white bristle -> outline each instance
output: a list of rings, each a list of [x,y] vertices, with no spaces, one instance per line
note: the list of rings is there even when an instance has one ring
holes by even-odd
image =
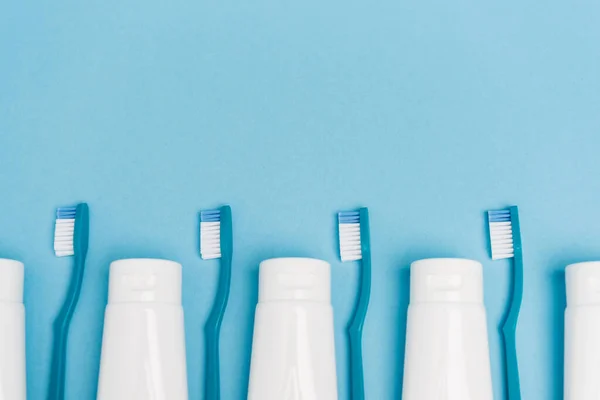
[[[200,233],[200,246],[201,256],[204,260],[220,258],[221,257],[220,234],[220,222],[201,222]]]
[[[511,222],[490,222],[490,233],[491,245],[492,259],[495,260],[510,258],[514,257],[513,235]]]
[[[55,227],[54,244],[55,256],[60,257],[70,256],[74,255],[74,237],[75,219],[57,219]]]
[[[360,223],[343,223],[339,225],[339,233],[340,253],[342,261],[353,261],[362,259],[362,258],[360,227]]]

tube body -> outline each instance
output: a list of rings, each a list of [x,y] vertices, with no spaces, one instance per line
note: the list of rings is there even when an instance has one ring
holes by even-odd
[[[188,400],[183,308],[181,304],[181,265],[171,261],[143,259],[117,261],[111,264],[109,290],[109,303],[106,310],[98,392],[97,400]]]
[[[263,261],[260,266],[259,303],[256,309],[248,400],[338,400],[334,336],[333,311],[330,302],[330,267],[328,263],[319,260],[290,258]]]
[[[483,304],[483,280],[481,264],[475,261],[459,259],[431,259],[417,261],[411,265],[411,298],[408,313],[403,394],[402,400],[493,400],[493,395],[485,308]]]
[[[23,264],[17,261],[4,259],[0,259],[0,400],[26,400],[25,318],[25,310],[23,302],[24,270]]]
[[[567,305],[565,313],[565,353],[564,362],[565,366],[564,395],[564,400],[600,400],[600,262],[587,262],[570,265],[566,270],[566,283]]]

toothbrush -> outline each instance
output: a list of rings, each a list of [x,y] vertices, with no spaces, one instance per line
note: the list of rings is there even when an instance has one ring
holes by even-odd
[[[348,327],[350,362],[351,396],[353,400],[365,400],[364,377],[362,349],[362,333],[370,298],[371,286],[371,259],[369,217],[368,208],[361,208],[357,211],[338,212],[340,255],[342,262],[361,260],[361,268],[358,298],[352,319]]]
[[[219,282],[215,301],[205,327],[206,341],[206,385],[205,400],[217,400],[221,399],[220,388],[220,377],[219,344],[221,326],[229,297],[231,278],[233,244],[232,231],[232,222],[231,209],[228,205],[215,210],[202,211],[200,215],[200,252],[203,260],[214,259],[221,259],[221,264]]]
[[[54,246],[55,256],[60,257],[74,256],[74,267],[66,299],[54,323],[54,336],[50,385],[48,400],[63,400],[65,396],[67,351],[68,338],[70,325],[80,296],[85,267],[89,238],[89,209],[87,204],[81,203],[74,207],[58,208],[55,227]]]
[[[503,322],[502,329],[505,363],[505,378],[509,400],[521,400],[520,382],[516,344],[516,328],[523,296],[523,257],[518,209],[515,205],[504,210],[494,211],[488,211],[488,217],[490,234],[491,254],[493,260],[508,259],[513,259],[512,296],[510,306]]]

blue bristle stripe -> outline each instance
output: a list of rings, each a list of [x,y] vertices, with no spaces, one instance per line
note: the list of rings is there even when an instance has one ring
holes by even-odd
[[[342,212],[338,213],[338,218],[339,224],[352,224],[359,223],[360,221],[360,213],[357,211],[349,211],[345,212]]]
[[[201,211],[201,222],[220,222],[220,210],[209,210],[205,211]]]
[[[76,215],[76,207],[62,207],[57,209],[57,219],[74,219]]]
[[[212,209],[210,210],[205,210],[201,212],[204,214],[220,214],[220,210],[218,209]]]
[[[488,219],[490,223],[497,222],[510,222],[511,220],[510,210],[497,210],[493,211],[488,211]]]

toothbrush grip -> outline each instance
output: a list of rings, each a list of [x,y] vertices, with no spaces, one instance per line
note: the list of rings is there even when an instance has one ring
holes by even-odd
[[[53,330],[54,337],[50,383],[48,395],[48,400],[64,400],[65,396],[68,335],[71,323],[81,292],[85,262],[85,257],[75,254],[75,266],[69,288],[67,297],[54,323]]]
[[[510,308],[502,328],[504,343],[507,396],[508,400],[521,400],[520,380],[516,341],[516,329],[522,301],[523,293],[523,258],[520,249],[516,249],[513,268],[512,291],[512,298]]]
[[[365,400],[364,377],[362,347],[362,329],[360,330],[349,330],[350,356],[351,387],[351,400]]]
[[[350,365],[351,389],[351,400],[365,400],[364,375],[362,341],[363,328],[370,298],[371,284],[371,262],[369,249],[367,247],[367,251],[363,251],[363,257],[361,265],[361,272],[358,302],[354,316],[348,330],[349,339]]]
[[[220,399],[220,371],[219,352],[220,342],[219,337],[220,329],[215,330],[206,330],[206,361],[207,365],[206,386],[205,398],[208,400],[216,400]]]
[[[66,363],[66,359],[67,339],[68,331],[63,330],[61,324],[57,321],[54,325],[54,342],[52,352],[52,364],[50,380],[50,385],[48,393],[48,400],[61,400],[65,398]]]
[[[512,400],[521,400],[520,379],[518,369],[518,364],[515,335],[507,332],[504,335],[505,356],[507,383],[507,399]]]
[[[230,292],[232,269],[233,239],[231,209],[228,205],[221,208],[221,258],[220,273],[218,287],[214,305],[208,319],[205,327],[206,339],[206,379],[205,400],[220,400],[221,396],[220,389],[220,355],[219,355],[221,327],[228,301]]]
[[[206,350],[207,354],[206,359],[207,370],[206,375],[206,400],[218,400],[221,398],[220,393],[220,362],[219,358],[220,338],[221,327],[230,292],[231,270],[231,257],[223,255],[217,293],[215,303],[207,322],[205,331],[206,335]]]

